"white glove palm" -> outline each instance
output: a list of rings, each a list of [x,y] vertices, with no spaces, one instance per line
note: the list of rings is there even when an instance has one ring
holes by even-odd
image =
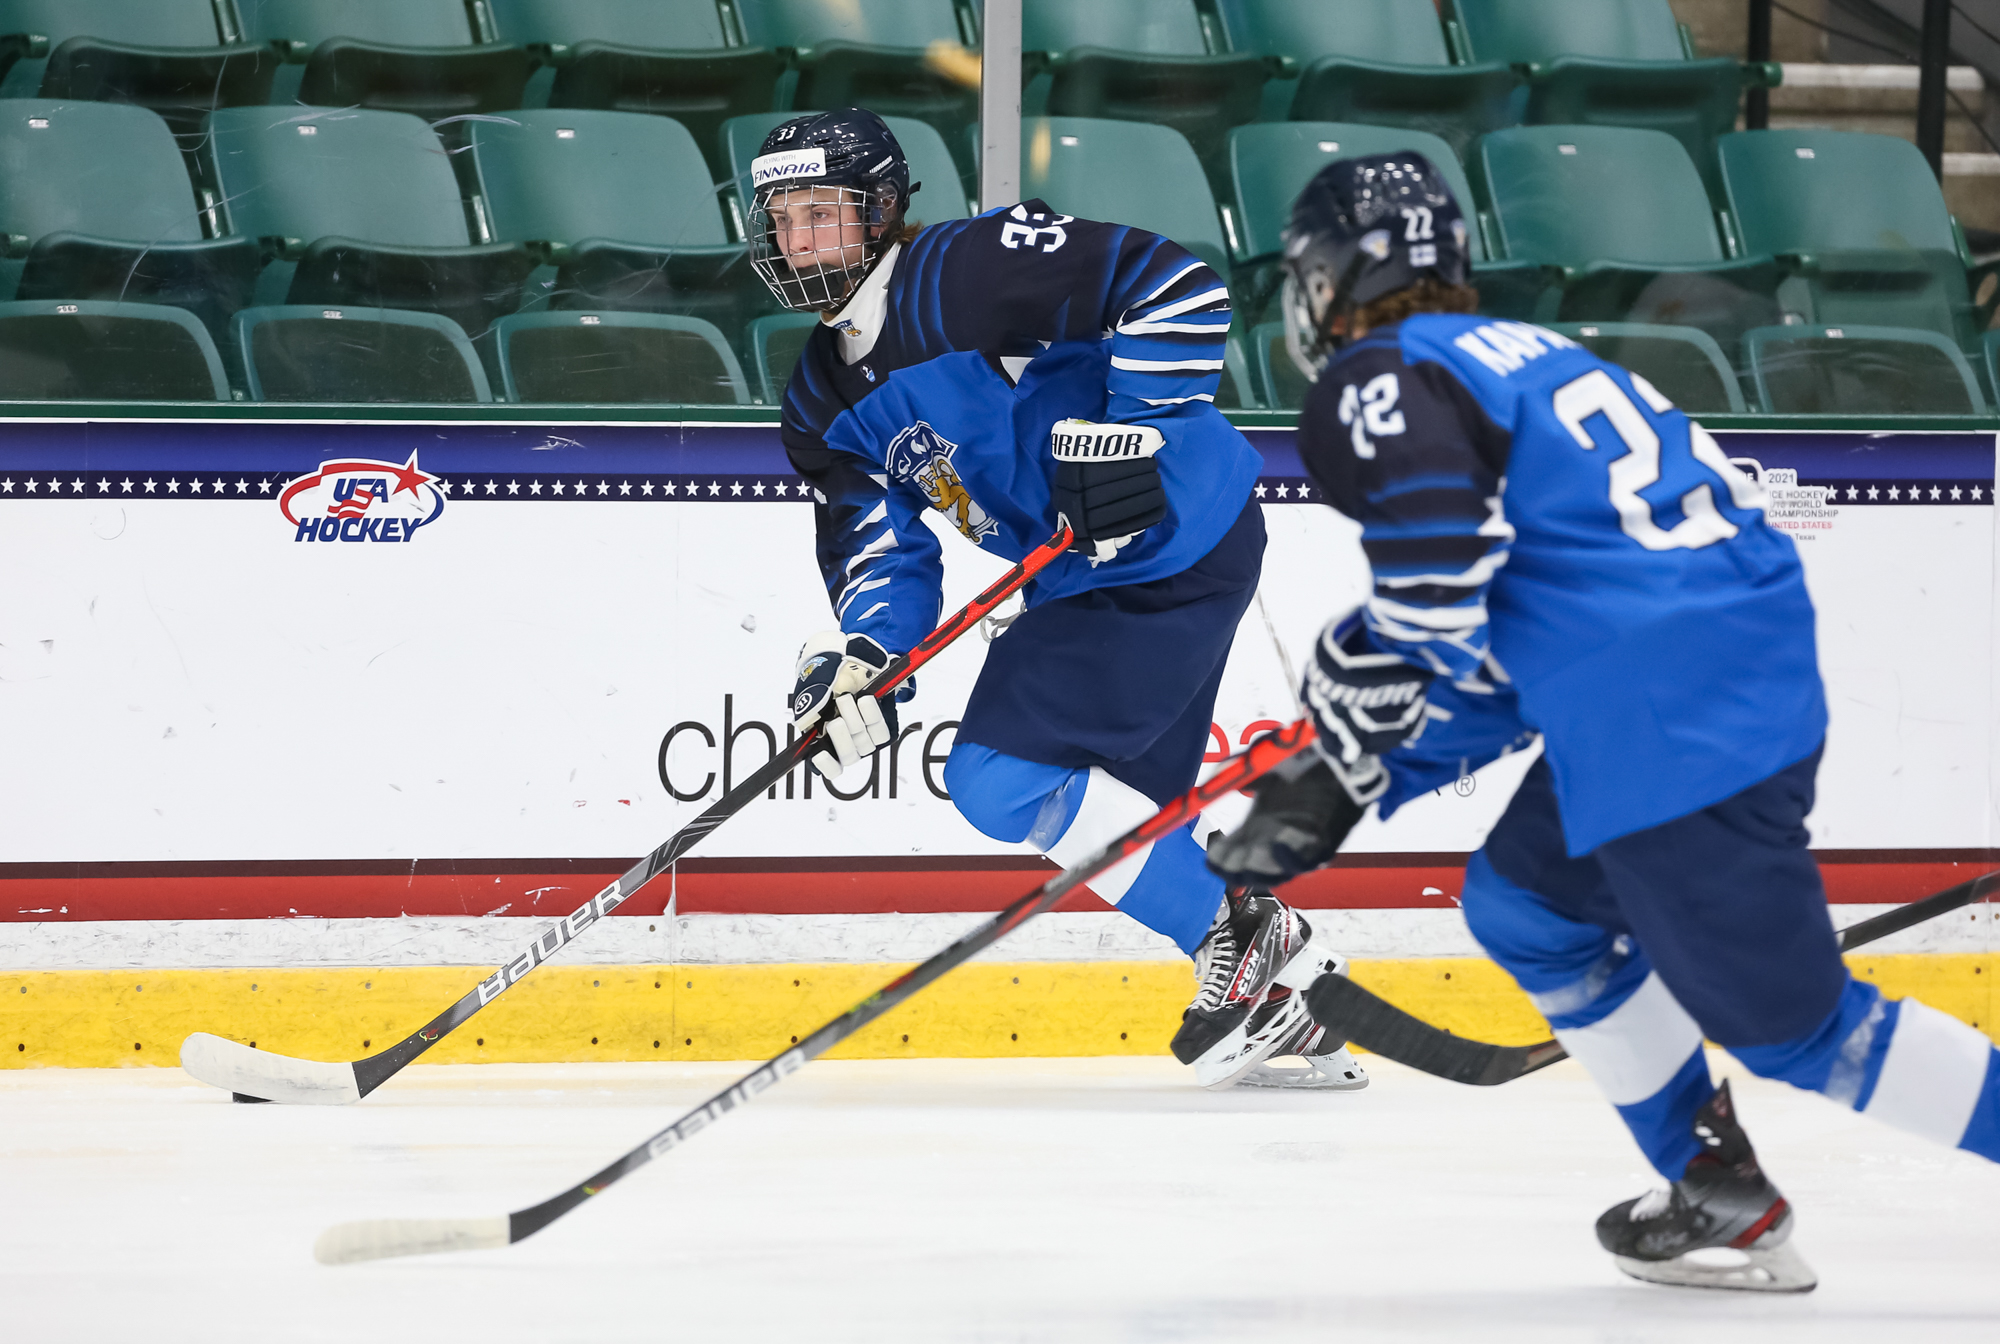
[[[892,661],[888,652],[871,637],[834,631],[811,636],[801,650],[797,667],[797,680],[790,702],[793,723],[802,735],[824,721],[826,750],[817,751],[811,758],[812,765],[829,780],[894,740],[897,728],[895,702],[860,693]]]

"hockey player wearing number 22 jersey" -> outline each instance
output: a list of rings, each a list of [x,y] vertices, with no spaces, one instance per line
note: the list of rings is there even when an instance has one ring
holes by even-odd
[[[1244,826],[1209,849],[1218,871],[1271,882],[1326,861],[1369,800],[1384,812],[1540,735],[1544,750],[1467,871],[1461,906],[1473,935],[1531,996],[1571,1055],[1584,1063],[1669,1187],[1602,1216],[1599,1239],[1632,1276],[1693,1286],[1802,1291],[1815,1280],[1789,1243],[1792,1210],[1760,1169],[1727,1090],[1712,1085],[1702,1040],[1725,1046],[1747,1066],[1926,1136],[2000,1159],[2000,1056],[1978,1030],[1912,1000],[1890,1001],[1842,965],[1805,826],[1828,717],[1816,661],[1813,613],[1792,541],[1766,524],[1760,487],[1729,463],[1713,439],[1642,379],[1541,328],[1470,316],[1462,216],[1434,167],[1415,154],[1352,159],[1326,167],[1298,199],[1287,239],[1287,342],[1315,381],[1302,413],[1300,452],[1329,504],[1358,521],[1375,586],[1366,606],[1322,633],[1302,694],[1318,725],[1322,763],[1264,784]],[[1693,1252],[1743,1251],[1736,1264]]]
[[[972,546],[1017,561],[1068,523],[1077,540],[1026,589],[1025,610],[993,644],[961,720],[943,778],[960,813],[989,837],[1031,844],[1062,863],[1088,855],[1194,784],[1228,650],[1258,580],[1265,536],[1252,491],[1261,459],[1212,405],[1231,316],[1226,289],[1210,268],[1177,244],[1138,229],[1068,217],[1037,200],[918,230],[903,223],[912,190],[905,158],[884,122],[862,109],[803,116],[774,129],[753,164],[752,263],[785,306],[821,313],[784,396],[782,436],[792,463],[814,490],[818,561],[839,628],[808,640],[797,666],[791,713],[800,730],[825,722],[828,748],[813,763],[829,777],[863,762],[898,733],[896,703],[855,694],[872,674],[929,632],[941,613],[942,551],[923,515],[934,509]],[[1305,1054],[1313,1068],[1286,1072],[1337,1088],[1367,1081],[1339,1041],[1323,1041],[1297,997],[1271,977],[1305,952],[1307,924],[1265,892],[1226,892],[1185,830],[1091,884],[1098,895],[1195,956],[1204,984],[1173,1045],[1206,1086],[1228,1086],[1275,1053]]]

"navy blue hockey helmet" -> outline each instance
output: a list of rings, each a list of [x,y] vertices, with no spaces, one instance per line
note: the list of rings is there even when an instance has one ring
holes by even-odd
[[[784,307],[795,310],[828,312],[838,310],[879,261],[904,218],[912,191],[907,158],[886,123],[874,112],[854,107],[797,117],[773,129],[752,162],[753,207],[748,229],[751,264]]]
[[[1283,301],[1288,351],[1308,377],[1316,380],[1320,368],[1347,335],[1329,330],[1337,319],[1365,304],[1430,277],[1452,285],[1464,284],[1469,264],[1467,223],[1442,174],[1427,158],[1412,151],[1345,158],[1322,169],[1299,194],[1283,237],[1286,272]]]

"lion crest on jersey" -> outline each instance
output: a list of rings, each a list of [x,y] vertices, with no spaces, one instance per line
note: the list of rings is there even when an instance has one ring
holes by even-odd
[[[884,460],[890,475],[915,484],[966,538],[977,544],[998,531],[998,523],[971,497],[951,460],[959,445],[944,439],[932,426],[921,421],[899,433],[889,446]]]

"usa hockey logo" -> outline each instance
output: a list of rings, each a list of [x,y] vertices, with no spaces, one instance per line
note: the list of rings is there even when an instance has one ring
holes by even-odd
[[[322,462],[316,472],[288,482],[278,499],[283,516],[295,527],[295,542],[407,543],[418,529],[436,521],[444,509],[444,496],[434,485],[438,478],[421,470],[415,452],[403,465],[368,459],[345,459]]]
[[[963,535],[976,544],[998,531],[998,525],[971,496],[950,460],[959,446],[945,439],[926,422],[919,422],[896,435],[885,456],[889,474],[916,484]]]

